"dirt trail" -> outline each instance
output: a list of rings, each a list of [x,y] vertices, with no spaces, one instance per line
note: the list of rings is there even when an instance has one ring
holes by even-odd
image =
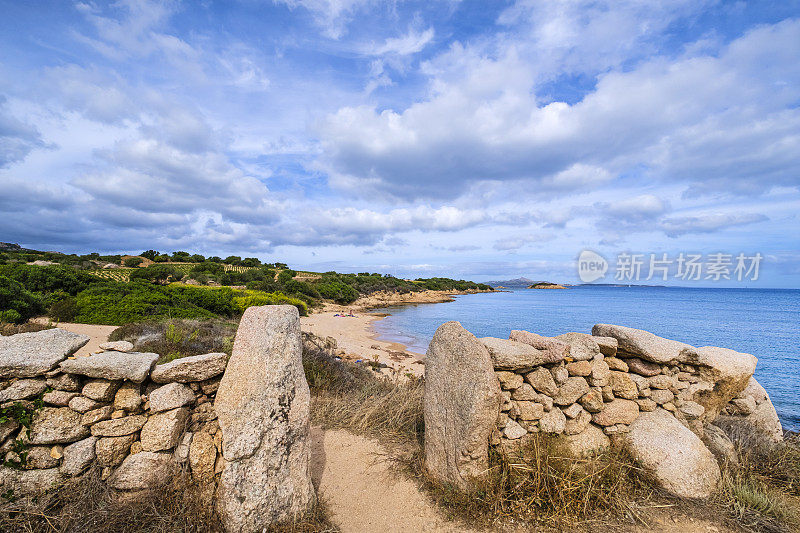
[[[327,503],[333,519],[343,533],[422,532],[466,532],[471,531],[446,520],[425,497],[413,482],[392,472],[384,454],[383,448],[375,441],[340,430],[325,431],[315,427],[312,431],[312,477],[321,496]]]

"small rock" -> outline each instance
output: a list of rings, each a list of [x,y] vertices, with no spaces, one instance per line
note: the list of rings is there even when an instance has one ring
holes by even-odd
[[[607,357],[613,357],[616,355],[618,348],[618,343],[617,339],[612,337],[594,336],[597,343],[602,354]]]
[[[84,413],[102,406],[102,403],[82,396],[76,396],[69,401],[69,408],[79,413]]]
[[[515,400],[532,401],[536,399],[537,395],[532,386],[527,383],[525,383],[513,391],[512,392],[512,399]]]
[[[579,400],[581,404],[585,409],[591,413],[595,413],[600,411],[603,407],[603,399],[602,392],[597,391],[596,389],[593,389],[588,392]]]
[[[125,381],[117,391],[114,397],[114,408],[117,409],[129,411],[135,411],[142,405],[141,392],[141,385],[130,381]]]
[[[504,390],[513,390],[520,387],[524,381],[522,376],[518,374],[512,372],[506,371],[496,371],[495,374],[500,382],[501,386]]]
[[[89,429],[81,425],[81,415],[67,407],[45,407],[33,414],[30,438],[30,444],[65,444],[80,440],[88,436]]]
[[[220,375],[224,372],[228,359],[228,355],[224,353],[210,353],[188,357],[180,358],[164,364],[156,365],[151,374],[151,379],[157,383],[182,382],[202,382]],[[220,380],[216,380],[216,386]]]
[[[83,388],[82,391],[83,396],[97,401],[108,402],[113,399],[116,391],[120,384],[119,382],[97,379],[99,380],[91,380],[86,383]]]
[[[213,479],[215,474],[214,470],[217,457],[217,450],[214,445],[212,437],[204,432],[199,432],[192,437],[189,453],[189,462],[191,469],[192,478],[198,482],[207,482]]]
[[[31,379],[19,379],[6,388],[0,391],[0,402],[14,401],[32,399],[44,392],[47,388],[45,380]]]
[[[552,376],[556,384],[560,386],[564,384],[569,378],[569,374],[564,366],[557,366],[550,370]]]
[[[121,352],[131,352],[135,346],[133,344],[127,341],[111,341],[109,342],[101,343],[98,349],[103,350]]]
[[[608,383],[612,390],[615,397],[630,400],[635,400],[638,396],[638,388],[631,378],[629,374],[617,371],[611,371],[609,374],[609,378]]]
[[[567,419],[565,426],[564,433],[568,435],[574,435],[583,432],[590,424],[592,420],[592,415],[585,410],[581,409],[578,414],[578,415],[571,419]]]
[[[577,417],[584,409],[578,403],[574,403],[562,410],[567,417],[573,419]],[[588,391],[591,392],[593,391]]]
[[[112,406],[104,406],[99,408],[88,411],[81,416],[81,424],[85,426],[90,426],[98,422],[109,419],[112,413]]]
[[[150,410],[154,413],[170,410],[190,404],[195,400],[195,395],[189,387],[180,383],[169,383],[158,388],[152,391],[149,396]]]
[[[47,378],[46,382],[49,387],[63,391],[76,392],[80,390],[80,381],[78,377],[70,374],[64,374],[59,372],[55,376]]]
[[[553,441],[551,451],[556,455],[581,459],[592,456],[607,450],[610,446],[610,440],[601,429],[590,423],[582,432],[573,435],[563,434]]]
[[[525,380],[538,391],[551,396],[556,394],[558,390],[558,386],[554,380],[550,371],[543,367],[539,367],[533,371],[525,374]]]
[[[643,376],[649,377],[657,375],[662,371],[660,365],[634,357],[627,359],[627,364],[629,368],[630,372],[634,372]]]
[[[674,380],[671,376],[667,376],[662,374],[663,375],[657,375],[649,378],[649,385],[651,389],[669,389],[674,386]]]
[[[566,424],[566,418],[563,412],[559,409],[553,409],[544,415],[539,422],[539,426],[542,432],[558,434],[564,432]]]
[[[172,471],[172,454],[161,452],[150,452],[144,451],[139,453],[128,456],[107,481],[110,487],[120,490],[138,490],[154,488],[164,484],[169,481]]]
[[[188,416],[188,410],[185,408],[179,408],[155,414],[151,416],[142,428],[140,438],[143,450],[148,451],[159,451],[171,449],[177,445],[185,427]]]
[[[601,426],[609,426],[619,424],[631,424],[639,415],[639,408],[636,402],[624,399],[616,399],[606,404],[601,412],[593,414],[592,421]]]
[[[503,433],[505,437],[511,440],[519,439],[520,438],[527,434],[527,431],[519,424],[513,420],[509,420],[506,424],[503,430]]]
[[[515,403],[519,412],[519,418],[526,421],[537,420],[541,419],[544,414],[544,406],[540,403],[529,401],[520,401]]]
[[[76,392],[71,392],[59,390],[54,390],[44,394],[43,399],[46,404],[53,405],[61,407],[68,406],[70,400],[79,394]]]
[[[553,398],[555,404],[564,406],[569,405],[574,403],[591,389],[585,379],[581,377],[570,377],[559,389],[557,393]]]
[[[639,407],[640,411],[645,412],[652,412],[657,408],[658,404],[650,398],[641,398],[636,400]]]
[[[610,402],[614,400],[615,398],[612,388],[609,386],[604,386],[601,388],[601,392],[603,399],[604,402]]]
[[[650,398],[652,400],[658,405],[662,405],[673,401],[674,395],[671,391],[667,390],[659,389],[655,389],[657,390],[652,390]]]
[[[570,346],[570,352],[569,356],[575,361],[588,361],[593,359],[597,356],[601,354],[599,346],[595,338],[591,335],[575,332],[570,332],[554,337],[556,339],[566,343]]]
[[[705,410],[703,406],[698,403],[691,401],[687,401],[680,404],[679,410],[688,420],[692,420],[700,418],[704,414]]]
[[[69,476],[74,476],[78,475],[88,468],[95,459],[95,445],[98,439],[91,436],[66,446],[63,450],[63,460],[60,469],[62,474]]]
[[[136,435],[131,434],[122,436],[112,437],[103,437],[96,441],[95,451],[98,463],[102,466],[113,467],[121,464],[129,452],[131,445],[136,439]]]
[[[566,366],[568,373],[572,376],[576,376],[587,377],[592,374],[592,364],[586,360],[585,360],[568,363]]]
[[[606,357],[604,360],[612,371],[613,370],[624,372],[628,372],[629,370],[627,363],[621,359],[614,357]]]
[[[99,422],[91,427],[91,434],[97,436],[111,437],[112,436],[123,436],[132,434],[142,429],[148,418],[142,415],[133,415],[123,418],[103,421]]]

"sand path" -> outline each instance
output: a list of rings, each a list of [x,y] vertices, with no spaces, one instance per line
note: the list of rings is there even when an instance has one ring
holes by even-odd
[[[76,356],[86,356],[100,351],[99,345],[107,341],[109,336],[118,326],[83,324],[62,322],[54,324],[57,328],[75,333],[90,336],[90,341],[75,353]],[[47,323],[47,318],[42,319],[33,319],[36,321]]]
[[[327,502],[333,522],[337,524],[343,533],[422,532],[464,532],[471,531],[446,520],[413,482],[391,471],[383,449],[376,441],[352,434],[343,430],[326,430],[314,427],[312,431],[312,477],[322,499]]]

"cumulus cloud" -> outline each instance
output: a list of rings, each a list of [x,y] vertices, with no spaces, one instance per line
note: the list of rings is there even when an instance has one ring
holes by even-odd
[[[794,104],[800,96],[800,66],[790,51],[800,38],[800,21],[794,20],[755,29],[712,55],[688,56],[674,60],[659,56],[643,61],[634,70],[600,74],[595,89],[574,105],[558,101],[543,103],[537,98],[530,66],[511,45],[495,59],[455,45],[447,61],[466,74],[453,80],[437,71],[432,81],[432,96],[400,112],[368,106],[344,107],[318,125],[324,149],[324,162],[337,186],[369,193],[387,193],[399,198],[456,198],[477,182],[525,179],[542,188],[558,187],[561,181],[569,181],[570,169],[595,168],[600,178],[586,178],[588,186],[639,168],[665,180],[683,180],[701,190],[710,184],[731,192],[764,192],[775,186],[797,186],[800,173],[799,111]],[[753,174],[761,168],[770,169],[775,155],[780,161],[773,172]],[[704,161],[699,172],[690,164],[702,154]],[[718,152],[699,149],[704,145],[727,148]],[[769,129],[771,123],[780,123],[780,128]],[[727,172],[736,165],[739,172]]]
[[[0,168],[4,167],[21,160],[33,149],[44,145],[39,132],[36,127],[16,118],[5,107],[6,98],[0,94]]]

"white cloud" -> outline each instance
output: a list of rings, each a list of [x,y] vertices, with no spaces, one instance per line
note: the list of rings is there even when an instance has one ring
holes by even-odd
[[[668,236],[673,237],[694,233],[712,233],[732,227],[753,224],[769,220],[769,218],[762,214],[752,213],[743,213],[741,214],[719,214],[665,218],[659,222],[659,226]]]
[[[422,51],[433,39],[435,29],[431,28],[421,31],[410,28],[406,35],[399,37],[386,39],[384,43],[379,45],[374,45],[365,50],[370,54],[379,56],[384,55],[394,54],[402,56],[412,55]]]

